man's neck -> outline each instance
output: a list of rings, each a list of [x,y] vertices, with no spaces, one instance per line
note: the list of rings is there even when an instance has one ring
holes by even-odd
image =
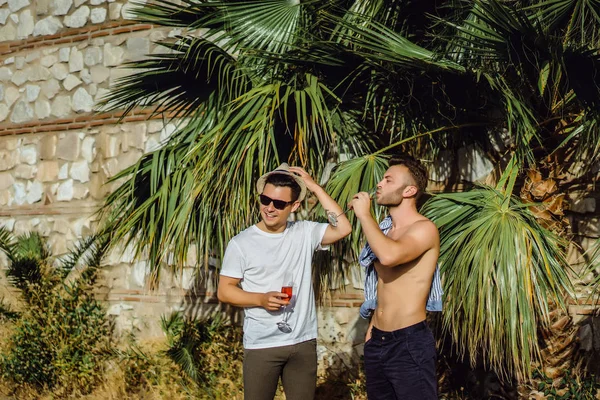
[[[287,226],[287,222],[284,224],[280,226],[274,227],[269,227],[264,224],[264,220],[263,222],[262,220],[256,224],[256,227],[262,231],[273,234],[280,233],[281,233],[285,230]]]
[[[415,219],[421,216],[418,211],[416,207],[416,203],[412,200],[411,202],[404,200],[400,205],[391,207],[388,208],[390,217],[392,218],[392,225],[393,227],[405,225],[408,223],[412,223]]]

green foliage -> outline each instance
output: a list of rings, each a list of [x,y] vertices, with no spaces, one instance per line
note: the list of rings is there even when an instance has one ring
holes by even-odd
[[[549,321],[549,297],[564,308],[563,294],[572,294],[572,285],[566,272],[568,268],[561,239],[541,226],[525,204],[518,199],[493,188],[481,187],[467,192],[437,195],[427,202],[421,211],[439,227],[441,245],[440,256],[441,272],[445,274],[444,287],[445,291],[443,321],[443,330],[451,336],[461,357],[468,354],[473,365],[480,359],[502,377],[529,378],[532,362],[540,357],[537,330],[539,326],[547,326]]]
[[[503,375],[528,376],[529,362],[538,353],[536,326],[548,313],[547,297],[557,301],[570,284],[564,272],[563,240],[545,230],[511,197],[525,180],[527,166],[542,170],[553,177],[571,175],[557,183],[561,194],[573,191],[600,158],[599,87],[597,79],[600,68],[599,1],[544,0],[526,1],[475,0],[440,2],[357,0],[348,2],[326,1],[182,1],[155,0],[136,7],[137,21],[182,29],[185,35],[162,43],[170,51],[125,65],[136,73],[122,79],[107,99],[106,108],[130,110],[144,106],[186,117],[163,147],[146,155],[136,164],[111,179],[122,183],[108,198],[104,207],[115,242],[122,239],[149,255],[153,282],[157,282],[162,266],[182,265],[190,246],[196,246],[199,267],[213,256],[221,256],[229,239],[258,218],[254,185],[258,177],[283,161],[303,165],[318,179],[336,163],[327,185],[341,205],[352,195],[350,188],[369,190],[383,168],[382,155],[392,149],[407,150],[420,159],[437,160],[442,151],[449,159],[442,168],[458,165],[458,149],[477,148],[488,154],[499,173],[510,159],[511,183],[504,198],[486,190],[431,201],[427,210],[442,221],[444,277],[449,286],[446,328],[451,332],[460,354],[480,355]],[[199,373],[194,369],[196,344],[180,342],[173,351],[192,376]],[[359,228],[355,228],[350,244],[338,244],[336,259],[353,259],[360,244]],[[345,274],[343,261],[319,271],[333,279]],[[319,218],[321,211],[316,207],[303,216]],[[454,173],[446,184],[458,183],[459,174]],[[456,276],[471,286],[461,285]]]
[[[241,393],[242,384],[241,380],[243,353],[241,328],[227,324],[220,313],[207,318],[196,320],[185,317],[179,313],[175,313],[167,318],[162,318],[162,326],[167,338],[169,347],[166,353],[182,371],[198,385],[198,392],[208,399],[218,393],[225,398],[230,398]]]
[[[538,381],[537,390],[543,393],[548,400],[592,400],[597,399],[600,392],[600,380],[593,374],[588,376],[580,375],[571,370],[566,370],[564,376],[558,380],[553,380],[536,369],[533,378]]]
[[[95,298],[91,290],[96,274],[95,266],[86,266],[79,275],[66,282],[64,268],[51,267],[52,260],[40,235],[30,234],[14,238],[7,254],[10,261],[9,276],[14,285],[20,289],[24,303],[24,311],[14,320],[8,340],[9,344],[4,353],[0,355],[0,370],[3,378],[14,385],[16,390],[27,386],[42,390],[53,390],[55,394],[89,393],[103,377],[104,363],[111,354],[110,343],[112,330],[107,320],[105,308]],[[90,260],[97,260],[102,256],[105,246],[94,247],[97,237],[84,242],[78,248],[94,249]],[[85,252],[76,251],[67,259],[72,261]],[[58,260],[63,266],[70,262]]]

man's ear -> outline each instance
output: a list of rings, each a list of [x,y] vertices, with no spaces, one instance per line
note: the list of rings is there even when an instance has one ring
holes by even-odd
[[[300,206],[302,204],[298,201],[295,201],[292,206],[292,208],[291,212],[295,212]]]
[[[403,196],[406,198],[414,197],[417,195],[418,191],[417,187],[413,185],[409,185],[404,189]]]

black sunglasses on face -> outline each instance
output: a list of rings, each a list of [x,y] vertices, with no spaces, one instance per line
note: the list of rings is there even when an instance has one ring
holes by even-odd
[[[274,207],[278,210],[282,210],[284,209],[289,205],[294,203],[294,201],[290,201],[288,202],[281,200],[272,199],[266,195],[260,194],[259,197],[260,203],[265,206],[268,206],[272,202]]]

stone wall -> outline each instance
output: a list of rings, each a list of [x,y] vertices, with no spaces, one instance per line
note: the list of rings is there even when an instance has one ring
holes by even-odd
[[[135,110],[120,121],[121,113],[93,113],[94,107],[116,80],[129,72],[117,65],[165,50],[153,42],[182,33],[177,29],[169,30],[127,20],[130,3],[120,0],[0,0],[0,224],[17,234],[36,230],[46,237],[54,255],[64,255],[75,241],[93,231],[97,225],[96,212],[104,197],[113,187],[106,185],[107,179],[136,162],[143,153],[155,149],[176,127],[163,122],[162,115],[151,117],[148,110]],[[119,330],[130,330],[142,337],[161,336],[159,321],[161,315],[184,310],[196,315],[209,313],[218,306],[214,296],[214,269],[201,279],[194,276],[195,256],[191,253],[187,264],[174,274],[164,274],[158,290],[150,291],[146,288],[147,263],[134,259],[130,249],[118,249],[106,259],[97,295],[107,301],[109,313],[114,317]],[[360,302],[362,282],[360,270],[355,269],[344,284],[347,290],[335,294],[319,311],[320,333],[319,351],[325,365],[339,365],[360,354],[366,323],[358,318],[357,306]],[[598,216],[595,199],[573,196],[573,224],[581,227],[582,235],[598,236]],[[489,174],[493,166],[480,151],[468,147],[459,157],[461,179],[477,180]],[[582,333],[584,349],[600,349],[600,326],[589,316],[591,305],[573,304],[572,315],[586,317],[588,327]],[[451,154],[441,158],[442,165],[431,177],[437,181],[445,181]],[[1,279],[0,290],[10,299],[16,293]],[[580,262],[581,252],[574,252],[574,262]],[[226,308],[236,321],[240,314]],[[1,259],[0,266],[6,268],[6,259]]]

